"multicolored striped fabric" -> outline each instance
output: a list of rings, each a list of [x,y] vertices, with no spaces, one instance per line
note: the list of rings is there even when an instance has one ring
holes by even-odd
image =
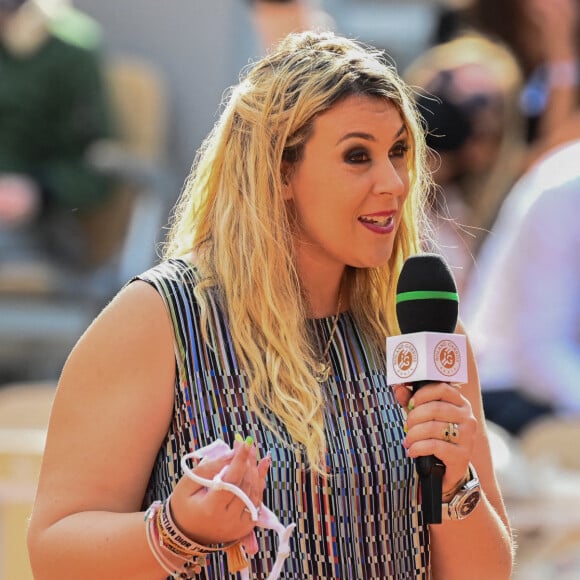
[[[324,385],[328,402],[325,420],[328,437],[327,468],[329,476],[325,481],[309,472],[300,456],[281,443],[248,408],[245,378],[240,371],[223,314],[214,302],[210,323],[208,345],[201,339],[200,314],[193,293],[197,275],[195,269],[182,260],[168,260],[138,277],[154,286],[164,299],[174,327],[177,376],[175,387],[174,417],[156,461],[143,505],[167,497],[182,474],[179,461],[184,454],[220,438],[232,446],[236,432],[254,437],[261,455],[271,452],[273,459],[264,500],[285,525],[296,522],[291,554],[285,564],[281,578],[300,580],[405,580],[429,578],[429,546],[428,527],[423,525],[414,465],[405,455],[403,445],[403,416],[391,389],[387,386],[383,361],[369,356],[364,340],[349,313],[341,313],[330,350],[333,374]],[[265,580],[273,564],[276,552],[276,534],[257,530],[260,552],[251,558],[252,579]],[[199,578],[216,580],[228,578],[224,555],[219,552],[210,558],[208,566]],[[332,317],[312,321],[321,344],[325,344],[331,333]]]

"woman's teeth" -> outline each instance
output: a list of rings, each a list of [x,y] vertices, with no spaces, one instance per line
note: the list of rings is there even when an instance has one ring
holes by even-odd
[[[382,218],[377,217],[359,216],[359,220],[363,222],[376,225],[382,227],[386,227],[391,224],[393,220],[393,216],[381,217]]]

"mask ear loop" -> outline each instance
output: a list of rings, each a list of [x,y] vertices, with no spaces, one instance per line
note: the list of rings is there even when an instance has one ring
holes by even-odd
[[[221,439],[217,440],[205,447],[183,456],[180,463],[184,474],[198,484],[213,490],[228,491],[238,497],[246,506],[250,514],[252,521],[255,521],[257,526],[275,531],[278,536],[278,549],[275,562],[267,580],[277,580],[282,570],[284,562],[290,554],[290,539],[296,524],[292,523],[285,527],[273,512],[262,503],[258,509],[244,491],[232,484],[223,481],[223,476],[228,467],[224,467],[213,479],[204,478],[194,473],[187,463],[191,459],[198,459],[202,462],[207,459],[216,459],[233,453],[229,446]],[[252,531],[250,535],[240,541],[244,547],[251,546],[256,544],[255,538],[250,537],[256,532]],[[241,571],[242,580],[249,580],[249,566]],[[250,552],[256,553],[255,549]]]

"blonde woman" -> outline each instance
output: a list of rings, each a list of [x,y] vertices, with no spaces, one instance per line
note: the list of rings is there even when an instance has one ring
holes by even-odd
[[[512,560],[510,531],[492,465],[483,422],[475,362],[470,360],[471,380],[462,389],[439,383],[425,386],[409,402],[408,389],[388,387],[385,372],[385,336],[398,332],[394,306],[395,283],[404,258],[421,251],[422,197],[428,186],[423,135],[409,91],[378,51],[332,34],[307,32],[288,36],[276,49],[249,69],[232,92],[220,119],[200,150],[175,216],[164,261],[126,286],[79,340],[63,370],[53,411],[29,539],[30,555],[36,578],[223,578],[244,567],[232,554],[242,539],[241,560],[249,565],[252,578],[265,579],[275,564],[278,541],[273,531],[259,529],[251,542],[255,513],[268,507],[285,523],[297,523],[280,577],[299,579],[508,579]],[[449,500],[478,473],[482,498],[467,518],[428,526],[423,521],[413,457],[434,453],[445,462],[444,499]],[[220,439],[231,451],[204,459],[184,475],[181,458]],[[249,497],[249,506],[237,494],[199,484],[217,476]],[[449,422],[458,426],[453,440],[443,434]]]

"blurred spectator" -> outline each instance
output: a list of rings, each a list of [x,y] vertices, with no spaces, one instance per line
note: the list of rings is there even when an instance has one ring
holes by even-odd
[[[523,71],[525,82],[521,96],[521,109],[528,121],[527,139],[535,145],[531,153],[534,159],[549,147],[553,141],[553,133],[561,128],[578,108],[580,72],[579,64],[580,46],[579,26],[580,20],[580,9],[578,0],[473,0],[461,8],[449,8],[442,13],[439,38],[452,36],[468,26],[503,42],[513,51]],[[551,139],[550,143],[543,143],[547,139]]]
[[[112,137],[112,120],[102,74],[98,49],[99,29],[88,17],[75,10],[64,0],[0,0],[0,248],[3,262],[33,250],[75,266],[85,265],[88,255],[82,224],[82,218],[104,203],[112,189],[110,180],[91,167],[86,157],[92,145]]]
[[[253,19],[263,52],[265,52],[290,32],[297,32],[305,30],[329,30],[334,28],[334,23],[330,15],[320,8],[317,0],[248,0],[251,6]]]
[[[580,415],[580,230],[577,223],[580,210],[580,140],[554,149],[519,180],[504,202],[496,223],[484,245],[470,284],[464,318],[478,357],[485,412],[488,419],[517,434],[531,422],[545,414],[564,415]]]
[[[460,291],[468,275],[476,253],[503,197],[515,180],[514,161],[521,152],[523,140],[521,116],[517,112],[517,95],[521,86],[521,77],[518,66],[510,52],[500,45],[480,36],[468,35],[429,49],[411,64],[404,76],[417,89],[417,102],[424,119],[427,131],[427,143],[434,153],[432,157],[433,175],[437,188],[433,193],[433,206],[432,219],[435,240],[452,268]]]
[[[448,42],[464,32],[463,27],[464,25],[465,11],[473,5],[474,0],[436,0],[434,5],[435,23],[435,27],[431,39],[431,43],[435,45]]]

